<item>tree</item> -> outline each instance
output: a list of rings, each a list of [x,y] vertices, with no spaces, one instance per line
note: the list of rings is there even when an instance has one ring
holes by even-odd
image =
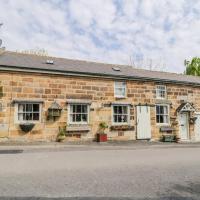
[[[185,60],[184,63],[186,67],[186,69],[184,73],[187,75],[189,75],[200,76],[200,58],[197,57],[193,57],[191,61]]]

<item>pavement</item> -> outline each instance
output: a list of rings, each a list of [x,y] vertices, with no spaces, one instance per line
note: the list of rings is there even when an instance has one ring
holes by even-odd
[[[71,144],[66,144],[48,143],[50,144],[9,145],[0,146],[0,199],[6,200],[9,199],[38,199],[68,199],[72,200],[93,199],[134,199],[143,200],[148,199],[152,200],[193,199],[200,199],[200,147],[198,143],[192,144],[174,144],[170,143],[164,144],[153,143],[115,144],[81,144],[77,145]]]
[[[90,150],[119,150],[117,149],[126,150],[131,150],[153,148],[153,149],[160,148],[200,148],[200,142],[190,142],[178,143],[164,142],[166,143],[160,142],[154,142],[142,140],[138,140],[136,141],[112,141],[100,143],[94,142],[88,142],[84,141],[80,142],[65,142],[61,143],[55,142],[23,142],[19,141],[9,142],[1,142],[0,145],[0,154],[9,153],[41,152],[46,151],[76,151],[85,150],[83,151]]]

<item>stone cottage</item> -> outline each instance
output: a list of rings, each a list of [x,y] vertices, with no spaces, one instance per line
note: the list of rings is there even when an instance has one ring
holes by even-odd
[[[200,139],[200,78],[178,74],[137,69],[130,66],[107,64],[59,58],[17,53],[5,51],[0,53],[0,138],[7,138],[15,140],[55,140],[60,128],[64,128],[67,138],[78,138],[81,140],[94,140],[99,129],[99,122],[106,122],[108,125],[107,134],[109,140],[131,140],[144,139],[159,140],[163,134],[174,134],[183,141],[195,141]]]

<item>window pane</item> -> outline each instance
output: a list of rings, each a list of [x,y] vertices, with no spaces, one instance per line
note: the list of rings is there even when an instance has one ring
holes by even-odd
[[[117,122],[120,123],[122,122],[121,116],[119,115],[117,115]]]
[[[83,122],[87,122],[87,114],[82,114],[82,120]]]
[[[26,104],[23,104],[23,112],[26,112]]]
[[[81,114],[76,114],[76,122],[81,122]]]
[[[18,119],[19,121],[23,121],[23,114],[18,114]]]
[[[39,113],[33,113],[33,120],[39,120]]]
[[[164,106],[160,106],[160,113],[158,114],[164,114]]]
[[[124,115],[123,121],[126,122],[128,122],[128,116],[126,115]]]
[[[76,113],[81,113],[81,105],[76,105]]]
[[[115,115],[116,113],[117,115],[117,109],[118,111],[117,106],[112,107],[115,108],[113,110]]]
[[[118,106],[118,114],[122,114],[122,106]]]
[[[125,88],[123,88],[121,92],[121,96],[125,96]]]
[[[164,123],[168,123],[168,116],[164,115],[166,116],[163,116],[164,120]]]
[[[123,92],[123,88],[116,88],[115,92],[117,96],[122,96]]]
[[[128,110],[127,112],[128,108],[127,110],[128,107],[127,106],[123,106],[123,114],[128,114]]]
[[[39,104],[33,104],[33,112],[39,112]]]
[[[159,123],[160,123],[160,119],[159,115],[156,115],[156,122]]]
[[[71,114],[70,116],[70,120],[71,122],[75,122],[76,120],[76,115],[75,114]]]
[[[26,112],[32,112],[32,104],[26,104]]]
[[[115,87],[118,88],[116,87],[121,87],[122,86],[122,82],[115,82]]]
[[[25,120],[29,121],[32,120],[32,113],[25,113]]]
[[[126,86],[126,82],[122,82],[121,84],[123,88],[124,87]]]
[[[166,106],[162,107],[164,108],[164,114],[168,114],[168,107]]]
[[[117,115],[114,115],[114,122],[117,123],[118,122]]]
[[[160,122],[158,123],[164,123],[164,116],[162,115],[160,115]]]
[[[127,122],[127,116],[125,115],[120,115],[118,116],[119,122],[123,123],[126,122]]]
[[[22,112],[25,111],[25,106],[23,104],[19,104],[18,107],[18,112]]]
[[[156,114],[160,114],[160,106],[156,106]]]
[[[87,113],[87,105],[82,105],[82,113]]]
[[[71,113],[75,113],[76,111],[76,105],[71,105],[70,107]]]
[[[123,88],[116,88],[115,92],[116,96],[120,96],[124,97],[125,95],[125,89]]]

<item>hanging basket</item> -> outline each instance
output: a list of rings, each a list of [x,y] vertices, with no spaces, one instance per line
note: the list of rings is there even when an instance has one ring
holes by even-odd
[[[20,127],[23,132],[27,133],[31,131],[35,125],[34,123],[23,123],[18,125],[20,126]]]

